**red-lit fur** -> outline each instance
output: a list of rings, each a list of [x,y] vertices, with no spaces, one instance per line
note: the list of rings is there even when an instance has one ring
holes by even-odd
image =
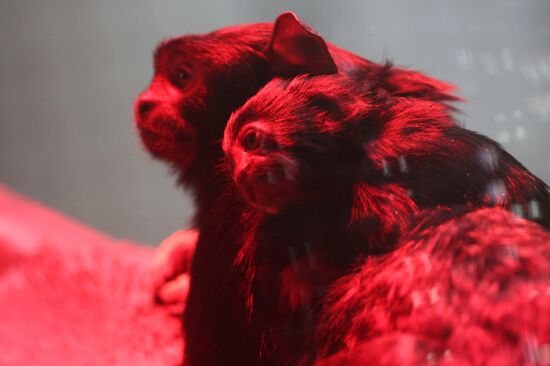
[[[478,207],[498,205],[507,208],[520,209],[520,213],[527,215],[530,205],[537,205],[530,218],[550,227],[550,196],[544,183],[533,175],[494,141],[456,125],[444,104],[410,97],[398,97],[390,94],[376,82],[371,83],[342,75],[322,76],[300,76],[291,80],[275,79],[264,87],[231,117],[226,129],[223,146],[227,156],[229,172],[249,204],[269,212],[278,212],[296,201],[306,204],[319,198],[327,200],[327,193],[351,191],[354,197],[349,225],[354,225],[369,215],[384,220],[392,215],[391,210],[373,205],[369,200],[387,200],[390,208],[406,206],[408,201],[415,203],[409,208],[467,204]],[[391,225],[382,220],[381,231],[391,231]]]
[[[225,28],[208,34],[182,36],[163,42],[155,53],[155,73],[150,85],[137,99],[135,109],[136,123],[145,146],[153,156],[168,163],[178,175],[180,183],[194,191],[197,210],[195,222],[200,234],[192,264],[190,290],[184,320],[187,335],[186,360],[187,365],[257,364],[259,344],[257,332],[250,326],[241,287],[245,281],[243,275],[233,262],[237,252],[241,229],[239,220],[243,204],[232,186],[220,172],[222,153],[220,141],[229,115],[278,73],[290,76],[303,72],[334,73],[333,66],[340,72],[379,82],[389,93],[419,97],[443,103],[458,100],[452,93],[453,87],[416,72],[370,62],[328,43],[328,49],[323,39],[310,30],[291,14],[285,13],[278,18],[276,31],[270,23],[244,25]],[[299,64],[288,64],[288,55]],[[289,44],[299,45],[296,49],[286,49]],[[277,41],[281,39],[294,40],[298,43]],[[312,60],[311,54],[319,56]]]
[[[304,363],[315,361],[317,366],[358,365],[481,365],[508,366],[544,364],[548,362],[550,335],[550,234],[537,225],[522,219],[500,208],[488,208],[469,212],[465,211],[437,210],[417,215],[413,227],[403,236],[399,247],[386,256],[369,258],[354,268],[352,273],[337,280],[324,298],[318,327],[308,348],[309,354]]]
[[[144,144],[154,156],[169,163],[178,175],[180,182],[194,191],[197,210],[195,223],[200,232],[191,268],[191,279],[184,319],[186,338],[185,365],[255,364],[256,360],[256,338],[249,327],[240,289],[241,273],[232,264],[237,226],[231,223],[232,214],[239,209],[230,207],[231,193],[227,191],[225,178],[215,171],[222,153],[219,144],[228,115],[273,76],[262,52],[271,34],[271,24],[260,24],[252,26],[239,26],[204,35],[179,37],[162,43],[155,52],[155,74],[150,86],[140,96],[136,102],[136,121]],[[181,67],[185,70],[182,79],[178,74]]]
[[[450,206],[484,207],[498,205],[509,209],[513,204],[522,210],[535,204],[538,208],[531,218],[550,227],[550,196],[544,183],[530,173],[494,141],[456,125],[444,105],[416,98],[393,96],[377,83],[340,75],[323,76],[301,76],[291,80],[277,79],[270,82],[233,115],[227,125],[223,143],[229,174],[250,206],[242,215],[243,231],[237,262],[247,274],[248,310],[260,331],[266,364],[294,364],[315,345],[309,343],[317,323],[315,309],[323,304],[323,295],[332,282],[349,271],[355,261],[363,255],[384,253],[393,248],[413,214],[420,209]],[[339,338],[344,329],[328,322],[326,327],[335,331],[323,333],[328,350],[336,351],[329,340]],[[340,316],[347,322],[346,307],[330,309],[327,316]]]

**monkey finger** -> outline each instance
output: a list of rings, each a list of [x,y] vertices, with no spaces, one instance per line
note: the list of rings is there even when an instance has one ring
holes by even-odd
[[[180,317],[183,313],[185,309],[185,303],[177,303],[175,304],[165,305],[165,309],[166,308],[168,313],[173,316]]]
[[[198,236],[198,231],[195,229],[181,230],[174,233],[162,242],[155,251],[155,255],[153,261],[152,273],[154,286],[156,291],[165,283],[175,278],[179,275],[189,270],[195,246]]]
[[[171,306],[178,305],[184,306],[187,299],[187,293],[188,295],[190,277],[186,273],[175,278],[174,280],[167,282],[161,286],[156,294],[156,299],[158,303],[166,304]]]

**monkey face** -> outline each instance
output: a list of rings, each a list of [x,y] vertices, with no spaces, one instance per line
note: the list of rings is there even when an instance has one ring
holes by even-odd
[[[362,157],[360,123],[371,108],[360,85],[341,75],[324,76],[301,76],[291,80],[274,79],[263,88],[230,118],[226,128],[223,143],[228,172],[246,201],[253,206],[269,213],[277,213],[288,204],[297,200],[312,198],[316,194],[348,176],[350,171],[354,173]]]
[[[298,171],[298,161],[286,150],[281,145],[281,138],[271,128],[269,121],[265,121],[252,119],[251,121],[246,121],[241,130],[236,133],[234,141],[224,140],[224,146],[227,156],[228,167],[234,181],[244,199],[253,206],[270,213],[277,213],[286,202],[300,196],[299,187],[296,180]]]
[[[135,119],[145,146],[157,157],[171,161],[179,165],[186,166],[192,160],[196,150],[197,131],[186,116],[188,109],[192,108],[191,97],[201,93],[200,70],[193,70],[192,63],[181,60],[171,59],[170,54],[174,55],[176,59],[180,56],[177,52],[164,51],[165,47],[161,46],[155,57],[155,74],[149,86],[137,99],[135,105]],[[185,44],[185,39],[181,38],[181,43]]]
[[[138,96],[135,105],[135,120],[143,142],[155,157],[165,160],[179,168],[185,169],[198,158],[203,159],[204,154],[222,134],[225,121],[235,107],[242,104],[247,96],[252,94],[272,76],[260,50],[255,49],[266,43],[272,27],[268,24],[257,24],[252,26],[223,30],[203,35],[178,37],[161,43],[155,52],[154,61],[155,72],[149,87]],[[253,29],[256,34],[249,34]]]

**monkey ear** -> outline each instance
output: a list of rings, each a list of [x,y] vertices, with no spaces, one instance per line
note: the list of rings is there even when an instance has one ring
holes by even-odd
[[[267,58],[273,70],[278,74],[282,76],[293,76],[308,73],[316,75],[337,73],[337,67],[332,57],[329,52],[327,45],[322,37],[304,23],[292,12],[286,12],[279,15],[275,22],[272,37],[266,51]]]

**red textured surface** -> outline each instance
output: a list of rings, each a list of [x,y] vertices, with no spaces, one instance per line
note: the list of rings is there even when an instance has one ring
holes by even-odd
[[[149,271],[152,263],[152,250],[133,243],[115,240],[82,226],[63,216],[17,195],[0,186],[0,325],[0,365],[175,365],[181,361],[183,347],[180,320],[152,301],[152,283]]]

